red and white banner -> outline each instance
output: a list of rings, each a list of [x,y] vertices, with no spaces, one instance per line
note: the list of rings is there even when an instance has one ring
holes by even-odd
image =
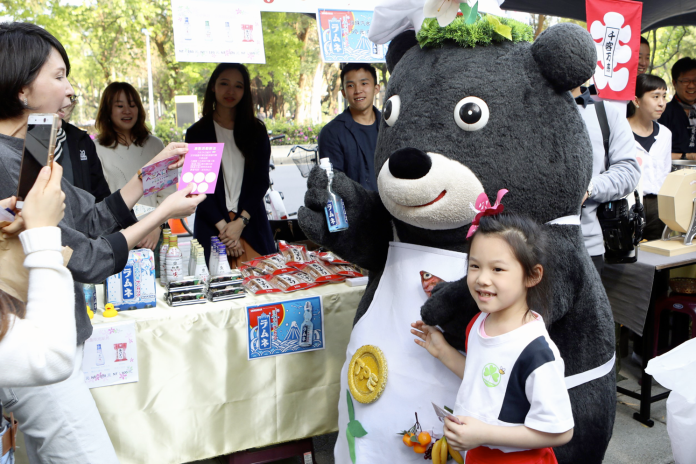
[[[642,3],[638,1],[620,0],[586,0],[586,17],[588,29],[596,43],[597,55],[597,63],[594,76],[595,85],[601,98],[613,100],[632,100],[635,96],[635,90],[640,42],[642,11]]]

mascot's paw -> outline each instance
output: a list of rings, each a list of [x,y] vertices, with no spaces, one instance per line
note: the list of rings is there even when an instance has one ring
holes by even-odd
[[[432,291],[432,295],[421,308],[421,318],[427,324],[433,326],[439,326],[443,329],[445,338],[452,346],[459,350],[464,350],[466,327],[471,319],[479,312],[471,296],[465,278],[455,282],[442,282],[436,285]]]

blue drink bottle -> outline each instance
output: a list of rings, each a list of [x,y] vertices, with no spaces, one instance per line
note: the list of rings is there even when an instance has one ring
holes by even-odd
[[[345,230],[349,227],[343,199],[332,190],[333,174],[332,166],[328,158],[321,158],[320,167],[326,171],[329,181],[328,185],[329,199],[325,207],[325,211],[327,220],[328,228],[331,233]]]

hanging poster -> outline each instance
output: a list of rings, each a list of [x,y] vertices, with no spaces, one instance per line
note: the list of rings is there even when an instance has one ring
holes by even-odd
[[[619,100],[630,100],[634,99],[639,54],[642,12],[642,2],[619,0],[586,0],[587,27],[595,42],[597,53],[597,61],[594,76],[594,81],[599,95],[602,99]]]
[[[324,348],[324,324],[322,300],[320,296],[247,307],[248,360],[293,353],[318,350]]]
[[[178,62],[229,62],[265,64],[265,56],[260,11],[258,7],[243,3],[232,3],[220,0],[172,0],[175,55]]]
[[[320,8],[330,6],[337,9],[354,10],[373,10],[377,2],[374,0],[283,0],[232,0],[235,1],[245,1],[249,4],[258,8],[262,11],[285,12],[314,13]]]
[[[125,322],[107,323],[94,325],[92,336],[85,341],[82,370],[85,377],[85,382],[89,388],[93,388],[134,382],[138,382],[138,362],[136,338],[136,326],[134,321]]]
[[[388,44],[376,44],[367,39],[374,11],[358,11],[318,9],[317,19],[322,55],[324,62],[362,62],[366,63],[377,62],[384,62]]]

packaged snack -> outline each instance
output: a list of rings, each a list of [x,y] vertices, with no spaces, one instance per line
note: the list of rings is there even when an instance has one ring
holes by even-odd
[[[342,282],[347,278],[331,271],[324,265],[316,261],[309,261],[311,262],[304,263],[297,266],[297,269],[306,273],[317,283],[334,282]]]
[[[193,276],[186,276],[180,280],[167,282],[166,288],[168,293],[176,292],[181,290],[198,289],[205,288],[205,281],[199,277],[197,278]]]
[[[360,272],[358,267],[352,264],[329,264],[325,263],[325,266],[331,271],[339,275],[351,278],[364,277],[364,275]]]
[[[168,304],[173,307],[185,305],[198,304],[206,303],[207,301],[205,292],[196,292],[192,293],[187,293],[175,294],[169,293],[165,296]]]
[[[280,275],[274,276],[269,280],[272,284],[287,293],[315,287],[317,284],[304,277],[300,277],[296,275],[298,273],[287,273]]]
[[[289,245],[284,241],[279,241],[279,246],[280,252],[284,258],[285,262],[288,266],[293,266],[310,261],[307,254],[305,247],[301,245]]]
[[[246,292],[243,286],[239,285],[234,285],[226,287],[211,289],[208,293],[208,299],[214,302],[226,300],[246,297]]]
[[[247,291],[252,294],[279,293],[283,291],[277,288],[271,284],[268,280],[272,276],[264,276],[262,277],[249,277],[244,280],[243,284]]]
[[[315,252],[314,254],[321,260],[333,264],[343,264],[347,265],[351,264],[351,263],[339,257],[332,252]]]
[[[263,256],[243,264],[250,265],[259,269],[270,275],[277,275],[295,271],[295,269],[286,265],[285,260],[282,254],[278,253],[270,255]]]
[[[221,275],[210,278],[209,284],[208,284],[210,288],[223,287],[235,283],[241,285],[243,280],[243,275],[240,271],[235,269],[236,270],[232,270],[227,274]]]
[[[243,278],[252,277],[256,277],[260,276],[267,275],[264,271],[253,266],[247,265],[243,265],[237,269],[240,271]]]

